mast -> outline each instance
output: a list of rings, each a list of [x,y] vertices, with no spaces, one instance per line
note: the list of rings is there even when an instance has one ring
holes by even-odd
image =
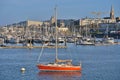
[[[58,51],[57,46],[58,48],[58,44],[57,41],[58,43],[57,36],[58,35],[57,28],[57,7],[55,7],[55,30],[56,36],[55,34],[56,38],[55,36],[56,40],[56,54],[55,63],[57,59],[58,61]]]
[[[86,23],[86,27],[85,30],[86,28],[85,37],[88,37],[87,29],[87,25]]]
[[[56,63],[62,62],[66,62],[70,64],[71,64],[72,60],[62,60],[58,59],[58,41],[57,37],[58,39],[57,35],[58,37],[58,33],[57,20],[57,5],[55,8],[55,30],[56,36],[55,34],[56,38],[55,36],[56,40],[56,53],[55,57],[56,55],[55,62]]]

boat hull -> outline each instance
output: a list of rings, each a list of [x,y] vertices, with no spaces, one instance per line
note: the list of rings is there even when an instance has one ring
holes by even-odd
[[[37,66],[39,70],[44,71],[81,71],[81,66],[64,66],[52,65],[48,65],[38,64]]]

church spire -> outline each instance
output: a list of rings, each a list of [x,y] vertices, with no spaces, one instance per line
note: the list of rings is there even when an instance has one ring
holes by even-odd
[[[111,6],[110,17],[112,19],[114,19],[114,11],[113,6]]]

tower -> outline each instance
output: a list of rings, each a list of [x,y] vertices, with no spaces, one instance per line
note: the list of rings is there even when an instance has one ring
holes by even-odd
[[[114,11],[113,6],[111,6],[110,17],[110,19],[114,19]]]
[[[50,24],[53,25],[55,25],[55,17],[53,15],[50,20]]]

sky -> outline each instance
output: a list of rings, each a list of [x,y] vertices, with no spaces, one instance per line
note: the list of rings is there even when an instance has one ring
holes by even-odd
[[[101,12],[105,14],[101,14],[100,17],[102,18],[106,16],[107,17],[109,17],[109,13],[112,5],[113,6],[115,13],[115,15],[116,17],[120,16],[120,0],[0,0],[0,26],[3,26],[8,24],[17,23],[21,21],[30,20],[40,21],[49,20],[54,14],[54,9],[56,5],[57,7],[58,19],[79,19],[87,17],[93,18],[98,17],[95,15],[91,13],[93,12]]]

